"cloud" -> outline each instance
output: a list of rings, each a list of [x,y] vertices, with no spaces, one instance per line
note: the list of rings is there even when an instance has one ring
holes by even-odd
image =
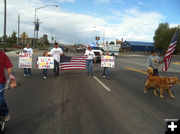
[[[109,3],[111,1],[109,0],[95,0],[98,2]]]
[[[141,1],[138,1],[138,5],[143,5],[145,4]]]
[[[116,3],[121,4],[125,4],[125,1],[123,0],[95,0],[96,2],[109,3],[113,3],[118,4]]]
[[[129,9],[124,12],[125,13],[117,14],[120,16],[114,16],[115,20],[119,19],[119,23],[114,24],[110,26],[112,28],[108,29],[107,28],[109,34],[107,34],[107,36],[111,36],[114,32],[114,37],[121,38],[119,37],[123,37],[128,40],[132,40],[147,41],[152,41],[155,29],[157,28],[159,24],[164,18],[161,14],[154,12],[149,12],[147,13],[143,12],[143,13],[138,11],[137,9]],[[115,15],[117,12],[119,11],[115,11]],[[111,16],[110,19],[113,19]]]
[[[153,39],[154,32],[160,22],[164,19],[162,15],[158,13],[154,12],[141,12],[136,9],[129,9],[124,11],[120,13],[119,11],[115,10],[111,10],[112,14],[111,16],[102,16],[96,17],[89,15],[74,13],[61,10],[61,8],[46,7],[37,11],[37,16],[43,24],[40,24],[39,38],[44,34],[48,34],[49,38],[54,35],[59,42],[70,43],[90,43],[95,40],[95,36],[99,35],[102,37],[104,30],[105,32],[106,40],[115,40],[116,38],[120,38],[124,37],[124,38],[129,40],[148,41],[152,41]],[[19,13],[21,16],[21,33],[25,32],[30,36],[28,37],[33,37],[33,31],[34,27],[33,23],[34,19],[34,9],[48,3],[43,3],[41,0],[33,0],[33,2],[30,0],[23,1],[25,0],[9,0],[8,4],[7,29],[7,34],[10,35],[13,30],[17,31],[17,18]],[[3,14],[4,13],[0,12],[0,16],[1,20],[3,20]],[[0,22],[0,28],[3,27],[3,21]],[[0,30],[0,36],[2,36],[3,30],[2,28]],[[0,8],[3,9],[3,4],[0,4]],[[95,25],[98,28],[94,28]]]
[[[74,3],[76,1],[74,0],[56,0],[59,2],[67,2]]]

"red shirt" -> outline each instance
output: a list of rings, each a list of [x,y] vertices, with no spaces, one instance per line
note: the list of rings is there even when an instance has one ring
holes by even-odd
[[[9,68],[13,67],[12,63],[11,62],[7,56],[4,52],[0,52],[0,84],[5,84],[6,82],[6,80],[4,68],[8,69]]]

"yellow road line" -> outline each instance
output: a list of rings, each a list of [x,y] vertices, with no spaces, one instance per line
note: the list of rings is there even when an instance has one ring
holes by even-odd
[[[144,74],[148,75],[147,74],[147,72],[136,69],[129,67],[125,67],[126,69],[137,72]]]
[[[180,62],[175,62],[172,64],[180,65]]]

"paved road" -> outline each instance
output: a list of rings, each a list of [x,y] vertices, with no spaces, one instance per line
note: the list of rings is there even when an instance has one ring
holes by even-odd
[[[108,91],[101,85],[97,81],[94,77],[89,76],[88,77],[84,71],[67,71],[61,72],[59,77],[55,78],[53,76],[52,70],[49,70],[49,74],[47,79],[42,79],[42,71],[33,68],[33,76],[28,78],[23,77],[23,73],[22,70],[17,68],[18,56],[13,56],[10,57],[15,67],[14,67],[17,79],[20,85],[14,90],[6,92],[7,101],[11,112],[12,120],[7,125],[6,134],[121,134],[163,134],[165,130],[165,125],[164,118],[180,118],[180,86],[176,86],[173,91],[173,93],[177,98],[173,100],[165,92],[165,98],[163,99],[153,96],[152,90],[149,90],[148,94],[144,95],[143,91],[146,75],[142,73],[145,69],[146,56],[134,56],[129,55],[127,56],[123,55],[116,58],[116,68],[110,70],[111,76],[110,80],[101,77],[102,73],[102,69],[99,64],[94,64],[94,76],[107,86],[112,91]],[[180,65],[172,65],[169,72],[161,75],[176,76],[180,76]],[[129,68],[133,68],[133,70],[129,70]]]

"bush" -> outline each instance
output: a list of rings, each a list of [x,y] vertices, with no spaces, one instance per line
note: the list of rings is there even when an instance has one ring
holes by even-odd
[[[38,46],[38,49],[41,50],[49,50],[49,47],[47,46]]]

